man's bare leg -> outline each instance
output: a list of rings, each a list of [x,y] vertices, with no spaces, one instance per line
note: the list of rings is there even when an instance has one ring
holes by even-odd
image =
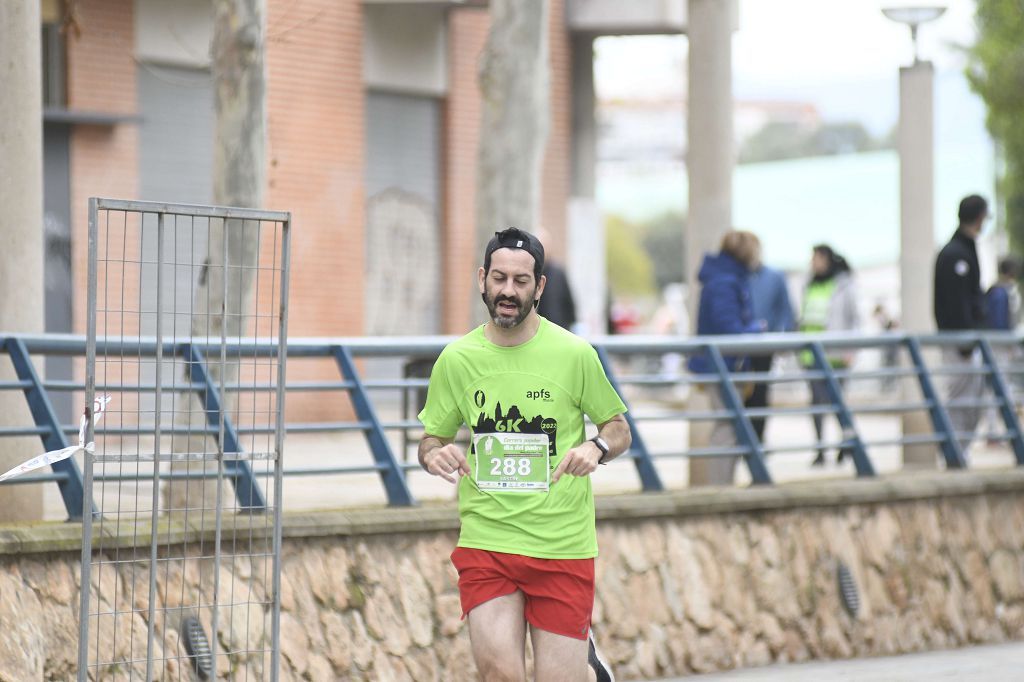
[[[530,631],[534,654],[536,682],[593,682],[596,678],[593,670],[588,663],[588,641],[576,639],[553,633],[531,626]]]
[[[480,678],[485,682],[525,682],[525,635],[526,623],[524,615],[525,598],[522,592],[517,592],[487,601],[472,609],[467,615],[473,655]]]

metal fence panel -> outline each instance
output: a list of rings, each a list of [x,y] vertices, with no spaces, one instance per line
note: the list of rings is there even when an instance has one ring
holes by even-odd
[[[290,216],[286,213],[230,208],[91,199],[89,209],[89,257],[85,405],[98,405],[110,398],[101,420],[86,419],[86,441],[96,445],[84,454],[83,535],[78,679],[193,679],[276,680],[280,597],[280,528]]]

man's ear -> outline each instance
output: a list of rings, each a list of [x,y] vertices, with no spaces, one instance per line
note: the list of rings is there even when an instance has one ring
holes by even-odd
[[[481,294],[485,293],[485,281],[486,273],[483,267],[479,267],[477,272],[478,278],[478,287]]]
[[[541,275],[535,296],[535,301],[539,301],[542,296],[547,280],[545,275]]]

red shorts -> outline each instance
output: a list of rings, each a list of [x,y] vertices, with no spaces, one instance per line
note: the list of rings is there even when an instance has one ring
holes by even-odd
[[[525,597],[525,619],[533,626],[552,633],[583,640],[588,637],[594,600],[594,559],[544,559],[461,547],[457,547],[451,555],[452,562],[459,574],[459,587],[463,618],[475,607],[492,599],[521,591]]]

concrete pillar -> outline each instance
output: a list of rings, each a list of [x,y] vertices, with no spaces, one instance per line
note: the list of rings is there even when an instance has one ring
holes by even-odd
[[[696,329],[696,317],[699,288],[696,277],[704,253],[718,250],[722,235],[732,227],[732,177],[734,164],[733,115],[731,61],[731,41],[734,24],[735,3],[730,0],[688,0],[688,37],[689,43],[688,74],[687,163],[689,202],[686,236],[686,274],[689,287],[688,304],[692,329]],[[727,484],[732,482],[711,480],[704,460],[694,459],[689,461],[690,485]],[[690,446],[697,447],[703,445],[698,437],[704,430],[691,429]]]
[[[933,91],[934,71],[931,62],[918,62],[900,69],[900,112],[898,134],[898,146],[900,161],[900,224],[901,322],[904,329],[914,332],[927,332],[934,329],[933,307],[934,227],[934,174]]]
[[[572,81],[571,104],[572,109],[571,192],[574,197],[595,197],[597,152],[596,97],[593,66],[594,61],[593,36],[585,34],[573,34],[571,42],[571,59]]]
[[[571,49],[572,85],[571,100],[572,112],[571,191],[568,214],[567,247],[567,270],[577,309],[578,330],[589,335],[604,334],[607,298],[607,283],[604,226],[595,202],[597,150],[596,99],[593,72],[593,36],[586,34],[573,34]]]
[[[688,0],[688,97],[687,139],[688,213],[686,239],[687,281],[690,285],[691,319],[695,319],[697,295],[696,274],[704,254],[709,251],[717,251],[722,235],[732,227],[732,179],[734,160],[731,48],[733,3],[729,0]]]
[[[900,110],[898,134],[898,147],[900,162],[900,279],[901,323],[904,330],[911,333],[927,333],[934,329],[933,308],[934,228],[934,172],[933,93],[934,71],[931,62],[919,61],[900,69]],[[908,445],[903,448],[904,468],[933,469],[937,464],[937,448],[933,445]],[[908,435],[931,432],[932,426],[926,412],[906,413],[902,419],[903,434]],[[919,394],[918,387],[907,382],[904,386],[906,399],[915,400]]]
[[[0,233],[3,237],[3,247],[0,251],[0,332],[42,332],[44,328],[42,153],[40,2],[0,2],[0,81],[3,85],[3,94],[0,98]],[[0,489],[0,520],[34,520],[42,517],[42,490],[40,485],[2,485]],[[0,439],[0,471],[4,471],[42,451],[39,437]],[[22,392],[2,391],[0,395],[0,426],[29,426],[33,423]],[[14,379],[9,360],[0,357],[0,380]]]

